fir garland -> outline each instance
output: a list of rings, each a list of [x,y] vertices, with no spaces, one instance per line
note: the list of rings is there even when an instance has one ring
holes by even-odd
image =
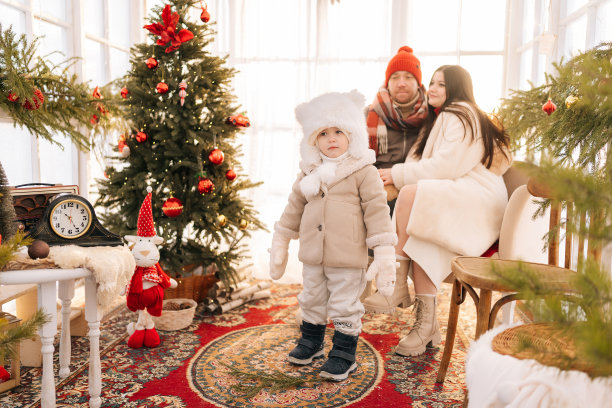
[[[0,23],[0,109],[4,110],[14,121],[14,125],[25,128],[31,133],[63,148],[61,142],[56,140],[58,135],[65,135],[80,149],[86,151],[91,147],[90,132],[101,133],[112,126],[110,117],[118,111],[114,106],[106,107],[99,98],[93,97],[93,90],[73,73],[73,66],[78,58],[70,58],[58,64],[52,64],[48,59],[49,55],[37,56],[38,38],[28,44],[25,35],[17,36],[10,27],[6,30]],[[36,109],[26,109],[25,104],[40,106]],[[40,104],[40,94],[45,100]]]

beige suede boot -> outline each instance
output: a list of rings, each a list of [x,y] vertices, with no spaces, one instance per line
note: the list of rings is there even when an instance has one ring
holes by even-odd
[[[411,260],[399,260],[399,268],[397,269],[395,287],[392,296],[387,297],[377,292],[362,300],[365,310],[369,312],[391,314],[395,312],[396,306],[408,307],[413,303],[410,294],[407,282]]]
[[[405,356],[415,356],[423,354],[428,346],[432,347],[441,343],[441,336],[437,319],[436,310],[436,295],[425,295],[417,294],[415,299],[416,305],[416,320],[413,327],[408,334],[400,340],[395,350],[396,353]]]

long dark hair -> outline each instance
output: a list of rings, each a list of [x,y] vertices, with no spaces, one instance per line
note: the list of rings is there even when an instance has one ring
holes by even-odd
[[[415,152],[416,156],[421,158],[431,131],[439,114],[443,112],[449,112],[459,117],[467,133],[468,128],[473,138],[479,125],[485,150],[481,163],[487,168],[491,167],[496,147],[506,155],[505,148],[509,147],[509,138],[501,123],[494,123],[477,105],[475,101],[471,76],[465,69],[458,65],[443,65],[433,73],[440,72],[444,75],[446,94],[446,99],[443,105],[439,108],[438,115],[433,113],[434,109],[430,104],[428,107],[430,112],[421,129]],[[469,105],[471,109],[455,102],[463,102]]]

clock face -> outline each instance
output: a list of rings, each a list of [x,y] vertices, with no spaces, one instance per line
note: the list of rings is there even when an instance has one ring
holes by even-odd
[[[51,211],[49,220],[52,230],[59,236],[66,239],[74,239],[79,237],[87,232],[92,222],[92,215],[88,206],[84,203],[77,199],[72,198],[68,198],[55,205]]]

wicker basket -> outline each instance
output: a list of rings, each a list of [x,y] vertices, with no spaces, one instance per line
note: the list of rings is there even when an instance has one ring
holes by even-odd
[[[167,299],[162,302],[164,306],[170,302],[181,304],[182,303],[187,303],[192,306],[188,308],[179,310],[171,310],[163,309],[160,317],[152,316],[154,322],[157,329],[169,331],[182,329],[187,327],[192,323],[194,316],[197,304],[193,299],[181,298],[177,298],[175,299]]]

